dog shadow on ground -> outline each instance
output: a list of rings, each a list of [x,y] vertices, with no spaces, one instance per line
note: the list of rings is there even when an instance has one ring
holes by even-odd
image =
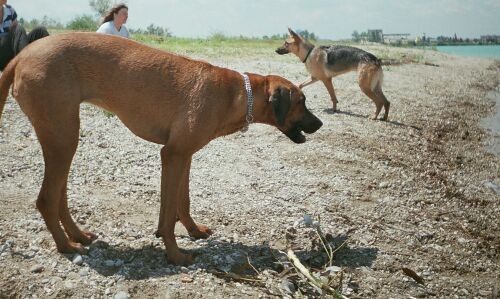
[[[385,121],[389,124],[391,124],[393,125],[407,128],[411,128],[417,130],[417,131],[421,131],[422,129],[421,127],[413,126],[415,125],[410,125],[402,123],[395,121],[387,120],[389,121]]]
[[[201,269],[226,279],[230,280],[237,276],[256,275],[255,270],[259,272],[270,270],[280,273],[284,268],[284,263],[288,262],[286,253],[271,247],[267,244],[249,246],[239,243],[209,239],[206,243],[194,249],[184,250],[195,255],[194,264],[187,267],[188,271],[194,271]],[[128,280],[142,280],[150,278],[170,276],[186,272],[186,267],[174,266],[167,263],[164,247],[161,242],[140,248],[133,248],[126,246],[113,246],[101,241],[97,241],[90,246],[89,255],[84,256],[84,263],[100,274],[106,277],[113,276],[120,276]],[[350,247],[345,241],[349,237],[342,235],[333,238],[329,243],[335,248],[341,247],[334,255],[334,265],[344,267],[358,267],[363,266],[370,267],[377,256],[378,249],[370,247]],[[294,251],[297,256],[306,267],[320,268],[328,262],[328,258],[324,251],[318,247],[317,250],[298,249]]]
[[[331,108],[327,109],[325,109],[322,111],[328,114],[340,114],[348,116],[356,117],[360,118],[369,119],[369,116],[355,113],[347,111],[341,111],[339,110],[335,111]],[[419,131],[423,130],[421,129],[423,128],[412,125],[405,124],[397,121],[386,120],[385,123],[397,126],[415,129],[415,130]]]
[[[335,112],[332,108],[327,108],[329,109],[323,109],[323,113],[324,112],[331,115],[338,114],[340,114],[354,117],[363,118],[368,118],[368,116],[367,115],[363,115],[355,113],[348,111],[338,110],[338,108]]]
[[[334,254],[334,265],[342,267],[354,268],[361,267],[371,267],[376,258],[378,253],[378,249],[374,247],[359,247],[351,248],[348,241],[349,237],[345,235],[334,236],[330,244],[335,248],[339,248],[342,244],[346,244]]]

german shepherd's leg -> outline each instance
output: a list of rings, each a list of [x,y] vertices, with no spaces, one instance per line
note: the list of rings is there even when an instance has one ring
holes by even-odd
[[[375,88],[374,92],[378,95],[377,96],[383,100],[384,110],[384,115],[382,118],[383,121],[387,120],[390,108],[390,103],[386,98],[382,90],[380,82]]]
[[[196,224],[192,218],[190,214],[190,208],[189,185],[189,178],[191,162],[191,157],[189,163],[182,178],[180,194],[178,201],[177,211],[177,215],[182,224],[184,225],[188,232],[191,237],[198,239],[205,239],[214,233],[206,226],[201,224]]]
[[[160,226],[157,233],[162,237],[166,250],[167,260],[173,264],[182,265],[188,264],[192,262],[192,256],[181,252],[178,247],[176,241],[174,231],[177,218],[177,205],[178,199],[181,194],[181,183],[187,167],[189,167],[191,159],[191,155],[185,155],[178,153],[170,152],[165,145],[161,151],[162,168],[161,185],[161,197]]]
[[[318,79],[314,77],[311,77],[311,78],[304,81],[304,82],[299,85],[299,89],[303,89],[305,87],[314,83],[318,81]]]
[[[337,103],[338,103],[335,92],[332,80],[334,79],[330,78],[328,79],[322,80],[330,95],[331,99],[333,105],[332,108],[334,112],[337,111]]]
[[[55,108],[59,103],[56,101],[45,101],[37,100],[45,105],[43,108],[37,107],[33,100],[29,101],[29,104],[23,100],[18,100],[24,112],[30,117],[33,124],[42,148],[45,164],[45,171],[42,186],[36,204],[43,217],[48,229],[52,235],[56,243],[57,248],[59,252],[68,253],[78,252],[85,253],[85,249],[81,244],[70,241],[60,225],[60,221],[68,225],[70,217],[66,205],[60,201],[65,201],[66,187],[70,166],[78,143],[79,127],[78,104],[73,107]],[[75,236],[78,229],[76,225],[67,231]]]
[[[375,65],[366,63],[359,66],[358,71],[358,83],[362,91],[374,102],[376,106],[376,110],[372,118],[374,120],[376,120],[386,100],[384,96],[383,98],[378,92],[375,92],[376,86],[380,84],[381,77],[380,68]]]
[[[59,214],[60,220],[66,232],[71,240],[75,242],[80,243],[84,245],[88,245],[92,243],[96,238],[97,240],[97,235],[85,230],[83,231],[78,228],[71,216],[68,208],[67,195],[67,184],[65,184],[63,190],[62,198],[59,205]]]

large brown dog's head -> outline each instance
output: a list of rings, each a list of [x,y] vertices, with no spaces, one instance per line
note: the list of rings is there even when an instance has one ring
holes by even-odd
[[[276,49],[276,53],[282,55],[286,54],[291,53],[298,55],[301,43],[305,42],[304,41],[303,38],[292,30],[292,29],[288,28],[290,36],[287,38],[282,46]]]
[[[322,126],[322,122],[308,110],[305,104],[306,97],[298,87],[285,79],[278,76],[268,76],[268,84],[269,104],[272,111],[273,118],[270,123],[275,126],[295,143],[302,143],[306,141],[305,137],[302,132],[310,134],[315,132]]]

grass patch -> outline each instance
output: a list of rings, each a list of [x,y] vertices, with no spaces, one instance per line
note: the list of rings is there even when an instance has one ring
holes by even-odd
[[[106,110],[102,110],[103,114],[108,118],[111,118],[115,116],[115,114],[111,112]]]
[[[297,59],[292,55],[286,55],[280,56],[275,54],[275,49],[282,45],[283,39],[261,38],[252,38],[241,36],[227,36],[220,32],[216,32],[207,38],[198,38],[170,37],[145,34],[133,34],[132,39],[143,44],[156,48],[195,58],[210,59],[222,59],[231,60],[244,58],[265,59],[272,59],[276,61],[294,61]],[[411,63],[425,63],[425,57],[426,51],[433,51],[436,49],[428,47],[421,50],[410,50],[406,48],[377,44],[361,44],[348,41],[340,41],[320,40],[313,43],[318,46],[325,45],[343,45],[356,47],[365,49],[374,54],[379,58],[386,61],[397,62],[396,64]],[[70,30],[52,30],[51,28],[50,33],[54,35],[58,34],[74,32]]]
[[[407,52],[391,51],[386,50],[377,53],[377,57],[380,59],[384,61],[396,61],[402,63],[422,63],[424,60],[424,53],[415,53]]]
[[[225,56],[237,58],[238,57],[252,55],[261,55],[270,54],[275,55],[274,50],[281,45],[281,41],[275,40],[266,40],[253,38],[237,37],[228,37],[219,34],[215,34],[209,38],[204,39],[200,38],[162,37],[147,35],[134,35],[133,39],[144,44],[157,48],[189,56],[192,55],[210,58],[218,58]]]

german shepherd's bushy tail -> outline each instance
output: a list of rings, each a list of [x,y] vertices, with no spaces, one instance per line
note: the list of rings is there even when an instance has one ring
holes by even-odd
[[[4,106],[6,102],[10,88],[14,80],[15,70],[17,63],[17,59],[13,59],[7,66],[2,73],[0,77],[0,121],[3,110]]]

